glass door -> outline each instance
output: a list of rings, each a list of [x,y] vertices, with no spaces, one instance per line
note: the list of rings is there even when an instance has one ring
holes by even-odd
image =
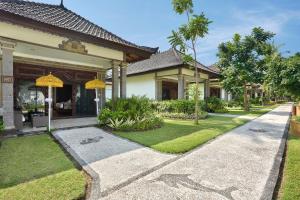
[[[84,86],[84,84],[79,84],[77,85],[76,104],[76,115],[79,116],[95,116],[96,114],[96,107],[94,99],[95,99],[95,91],[93,90],[86,90]]]

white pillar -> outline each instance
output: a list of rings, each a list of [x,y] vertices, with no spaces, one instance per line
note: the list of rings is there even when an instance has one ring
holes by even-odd
[[[13,53],[15,45],[16,44],[10,41],[1,40],[0,38],[0,47],[2,51],[2,72],[1,76],[2,88],[2,99],[3,115],[3,119],[5,127],[5,129],[13,129],[15,128],[14,119],[14,103],[13,92],[14,94],[13,87],[14,78],[13,75]]]
[[[226,93],[224,89],[222,87],[221,89],[221,99],[224,100],[225,100],[225,93]]]
[[[204,88],[205,86],[204,91],[204,97],[206,98],[210,97],[210,84],[209,79],[206,79],[204,82]]]
[[[185,91],[185,85],[184,76],[180,74],[179,76],[178,74],[178,99],[184,99],[185,97],[184,93]]]
[[[156,100],[162,100],[162,80],[158,79],[156,79],[155,84],[155,96]]]
[[[112,100],[115,101],[119,96],[119,65],[117,63],[113,62],[112,63]]]
[[[122,98],[126,98],[126,92],[127,88],[126,87],[127,71],[127,63],[122,63],[120,71],[120,97]]]

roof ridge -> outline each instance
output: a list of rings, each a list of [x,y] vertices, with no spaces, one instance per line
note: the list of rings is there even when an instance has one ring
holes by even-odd
[[[46,5],[49,6],[59,7],[63,8],[59,5],[61,4],[53,4],[41,2],[37,2],[30,0],[0,0],[0,1],[13,2],[21,3],[22,2],[32,4]]]

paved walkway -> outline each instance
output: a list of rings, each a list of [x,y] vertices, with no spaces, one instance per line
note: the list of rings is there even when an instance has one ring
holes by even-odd
[[[86,128],[82,128],[66,130],[60,130],[53,133],[54,137],[56,137],[71,154],[93,178],[92,193],[90,199],[99,199],[101,195],[114,191],[126,184],[133,181],[139,177],[149,173],[162,166],[166,165],[174,159],[176,159],[177,156],[159,153],[153,150],[129,141],[122,139],[111,134],[107,133],[100,129],[93,127],[88,127]]]
[[[271,199],[276,182],[284,147],[285,135],[291,109],[291,105],[284,105],[220,137],[209,143],[186,154],[175,157],[170,155],[161,154],[95,129],[81,129],[55,132],[55,135],[60,137],[69,144],[70,149],[74,149],[80,157],[85,159],[87,166],[92,167],[100,177],[101,199],[110,200],[130,200],[134,199],[141,200],[195,200],[199,199],[228,200]],[[80,144],[93,141],[92,146]],[[86,137],[91,138],[86,141]]]
[[[115,200],[137,199],[150,200],[158,199],[171,200],[177,200],[218,199],[222,200],[231,199],[255,200],[256,199],[271,199],[276,180],[276,172],[278,172],[280,160],[279,150],[283,152],[282,140],[291,109],[291,104],[279,107],[273,111],[254,120],[218,138],[212,142],[185,155],[181,158],[160,169],[105,197],[104,199]]]

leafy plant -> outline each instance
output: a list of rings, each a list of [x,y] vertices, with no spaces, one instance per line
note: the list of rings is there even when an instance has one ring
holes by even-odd
[[[207,98],[207,112],[220,112],[225,113],[223,112],[228,112],[228,111],[225,107],[225,105],[222,100],[216,97],[211,97]]]
[[[2,117],[0,120],[0,134],[3,133],[3,132],[5,128],[4,122]]]
[[[168,38],[170,43],[174,48],[178,48],[184,54],[183,58],[184,62],[188,64],[194,68],[195,72],[195,93],[194,97],[195,105],[194,109],[195,116],[194,123],[198,125],[199,99],[199,80],[197,62],[197,44],[200,38],[204,38],[208,33],[208,27],[211,22],[203,13],[199,14],[194,13],[194,7],[193,0],[172,0],[173,9],[178,15],[186,14],[187,18],[186,23],[180,26],[177,31],[173,30],[171,35]]]
[[[149,118],[142,117],[144,118],[130,119],[124,120],[114,119],[116,120],[110,119],[108,125],[108,126],[114,130],[121,131],[142,131],[157,128],[161,127],[163,123],[162,119],[158,117],[147,117]]]
[[[131,98],[125,99],[119,99],[114,103],[114,108],[111,101],[107,103],[105,108],[103,109],[98,118],[99,120],[100,126],[107,126],[115,130],[127,131],[152,129],[158,127],[162,126],[162,119],[154,116],[154,109],[152,104],[150,100],[144,96],[140,97],[136,96],[132,96]]]
[[[163,112],[165,113],[160,113],[159,115],[164,118],[177,119],[183,119],[185,120],[190,119],[194,119],[195,117],[194,113],[190,114],[184,113],[177,113]],[[207,118],[208,114],[207,112],[202,111],[198,114],[198,118],[200,119],[204,119]]]

